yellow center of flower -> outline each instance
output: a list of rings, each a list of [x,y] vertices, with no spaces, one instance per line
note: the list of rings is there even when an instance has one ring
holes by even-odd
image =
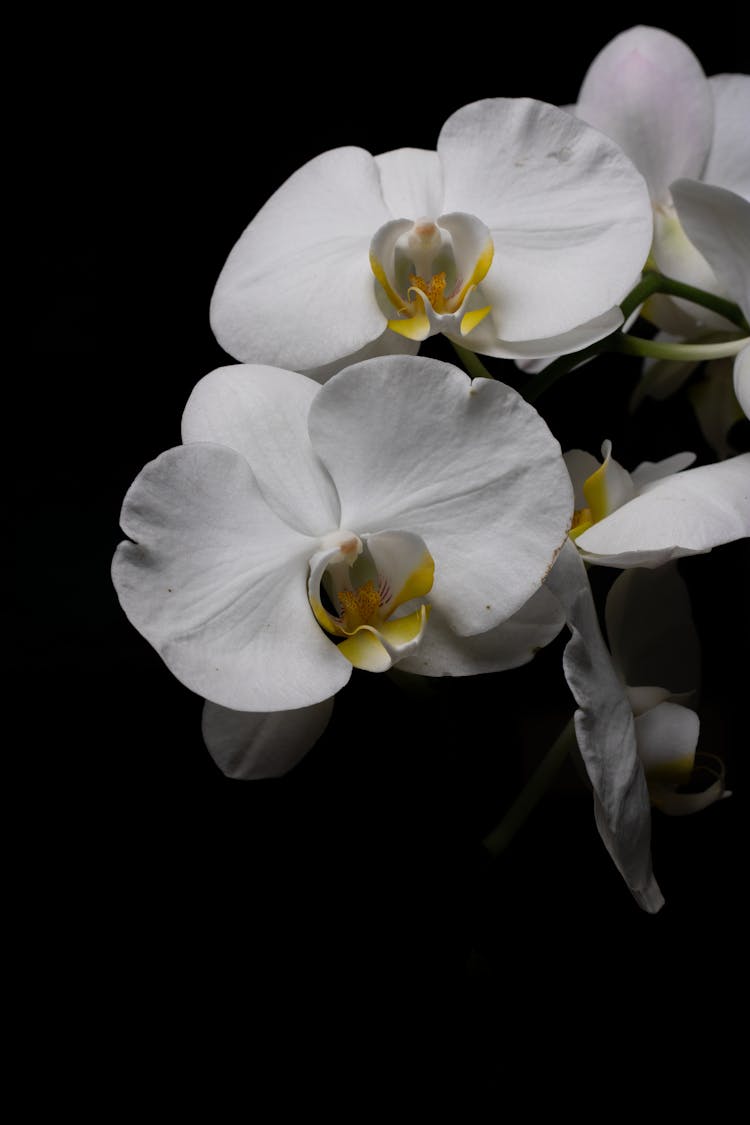
[[[375,588],[373,581],[369,580],[361,586],[353,590],[344,589],[337,594],[342,609],[341,622],[346,633],[352,633],[362,626],[371,624],[376,617],[381,604],[381,595],[379,590]]]

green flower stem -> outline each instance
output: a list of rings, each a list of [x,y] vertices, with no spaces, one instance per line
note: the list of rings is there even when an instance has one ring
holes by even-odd
[[[612,341],[613,349],[625,354],[682,362],[694,362],[734,356],[750,344],[750,336],[725,341],[718,343],[690,344],[668,343],[645,339],[621,333],[616,340]]]
[[[476,353],[464,348],[453,341],[450,341],[465,369],[473,378],[486,378],[493,379],[495,378],[486,368]]]
[[[497,858],[503,853],[551,785],[569,752],[576,744],[574,721],[572,717],[568,722],[501,821],[484,839],[483,846],[493,858]]]
[[[750,332],[750,326],[738,305],[714,294],[680,282],[655,271],[647,271],[644,275],[643,280],[632,292],[621,306],[626,319],[635,308],[654,292],[681,298],[716,312],[746,333]],[[643,297],[629,304],[647,279],[651,280],[654,287]]]

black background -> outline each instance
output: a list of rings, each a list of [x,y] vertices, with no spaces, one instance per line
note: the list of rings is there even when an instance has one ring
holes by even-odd
[[[30,694],[24,761],[30,766],[28,837],[37,855],[34,883],[53,980],[94,983],[102,1027],[138,1016],[135,1070],[179,1024],[229,1057],[262,1025],[268,1054],[279,1059],[283,1096],[285,1050],[303,1053],[328,1013],[344,1031],[385,1021],[386,1036],[359,1061],[378,1070],[381,1090],[399,1072],[395,1047],[433,1012],[442,1047],[421,1073],[421,1094],[457,1092],[464,1103],[519,1089],[521,1065],[570,1067],[618,1042],[646,1059],[666,1049],[684,1018],[689,1055],[702,1032],[694,1022],[697,998],[708,1007],[712,1039],[739,969],[747,869],[739,857],[746,801],[744,683],[736,656],[747,632],[746,545],[731,545],[680,564],[692,592],[706,660],[701,745],[726,757],[734,797],[692,818],[654,818],[654,865],[668,904],[656,918],[639,912],[598,839],[589,796],[571,764],[500,863],[487,864],[480,845],[573,709],[559,668],[564,635],[529,667],[501,676],[445,682],[414,698],[387,678],[357,674],[337,700],[331,728],[296,770],[284,780],[241,784],[222,778],[201,742],[201,701],[183,688],[121,614],[108,577],[122,496],[144,463],[178,441],[181,409],[199,377],[229,360],[210,334],[207,305],[221,265],[239,233],[276,187],[309,157],[340,144],[358,144],[374,153],[403,146],[432,147],[449,112],[478,97],[527,95],[561,104],[572,102],[593,54],[634,18],[457,11],[453,23],[420,10],[366,12],[293,15],[281,9],[255,30],[217,16],[159,26],[135,14],[101,26],[48,26],[31,68],[32,103],[27,162],[32,209],[30,378],[21,375],[24,450],[19,554],[23,584],[21,674]],[[538,403],[561,444],[595,450],[607,435],[626,467],[687,448],[712,458],[682,397],[625,415],[638,363],[612,358],[592,363]],[[684,16],[659,19],[651,6],[647,19],[683,36],[710,73],[746,69],[741,37]],[[207,1023],[195,1015],[222,1003],[245,1030],[238,1039],[218,1015]],[[585,1013],[586,1042],[570,1040],[572,1017]],[[615,574],[603,570],[592,576],[600,599]],[[516,368],[503,364],[503,378],[521,386]],[[450,359],[439,341],[426,350]],[[275,1001],[258,1015],[261,993]]]

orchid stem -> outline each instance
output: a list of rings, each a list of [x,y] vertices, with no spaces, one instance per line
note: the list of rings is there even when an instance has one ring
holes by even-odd
[[[484,838],[483,845],[493,859],[498,858],[506,849],[553,782],[569,753],[576,743],[574,721],[571,717],[499,824]]]
[[[493,379],[495,378],[486,368],[476,353],[464,348],[453,341],[451,341],[453,347],[464,367],[469,374],[474,378],[484,378]]]
[[[662,342],[621,334],[613,343],[617,345],[615,350],[627,354],[681,362],[694,362],[734,356],[750,343],[750,336],[716,343],[688,344]]]

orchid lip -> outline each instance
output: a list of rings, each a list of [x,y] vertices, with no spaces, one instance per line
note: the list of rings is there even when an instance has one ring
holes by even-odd
[[[411,339],[421,340],[439,332],[465,336],[489,313],[490,307],[468,310],[469,299],[489,271],[494,256],[494,244],[489,230],[477,217],[455,211],[441,216],[436,220],[424,215],[413,222],[403,219],[389,221],[378,230],[372,240],[370,250],[371,268],[389,303],[398,315],[388,320],[388,328]]]
[[[339,651],[357,667],[372,671],[385,670],[414,651],[421,639],[429,616],[429,606],[422,601],[432,587],[434,563],[421,537],[407,532],[382,532],[360,537],[348,531],[337,531],[324,536],[309,565],[308,598],[318,624],[337,642]]]

